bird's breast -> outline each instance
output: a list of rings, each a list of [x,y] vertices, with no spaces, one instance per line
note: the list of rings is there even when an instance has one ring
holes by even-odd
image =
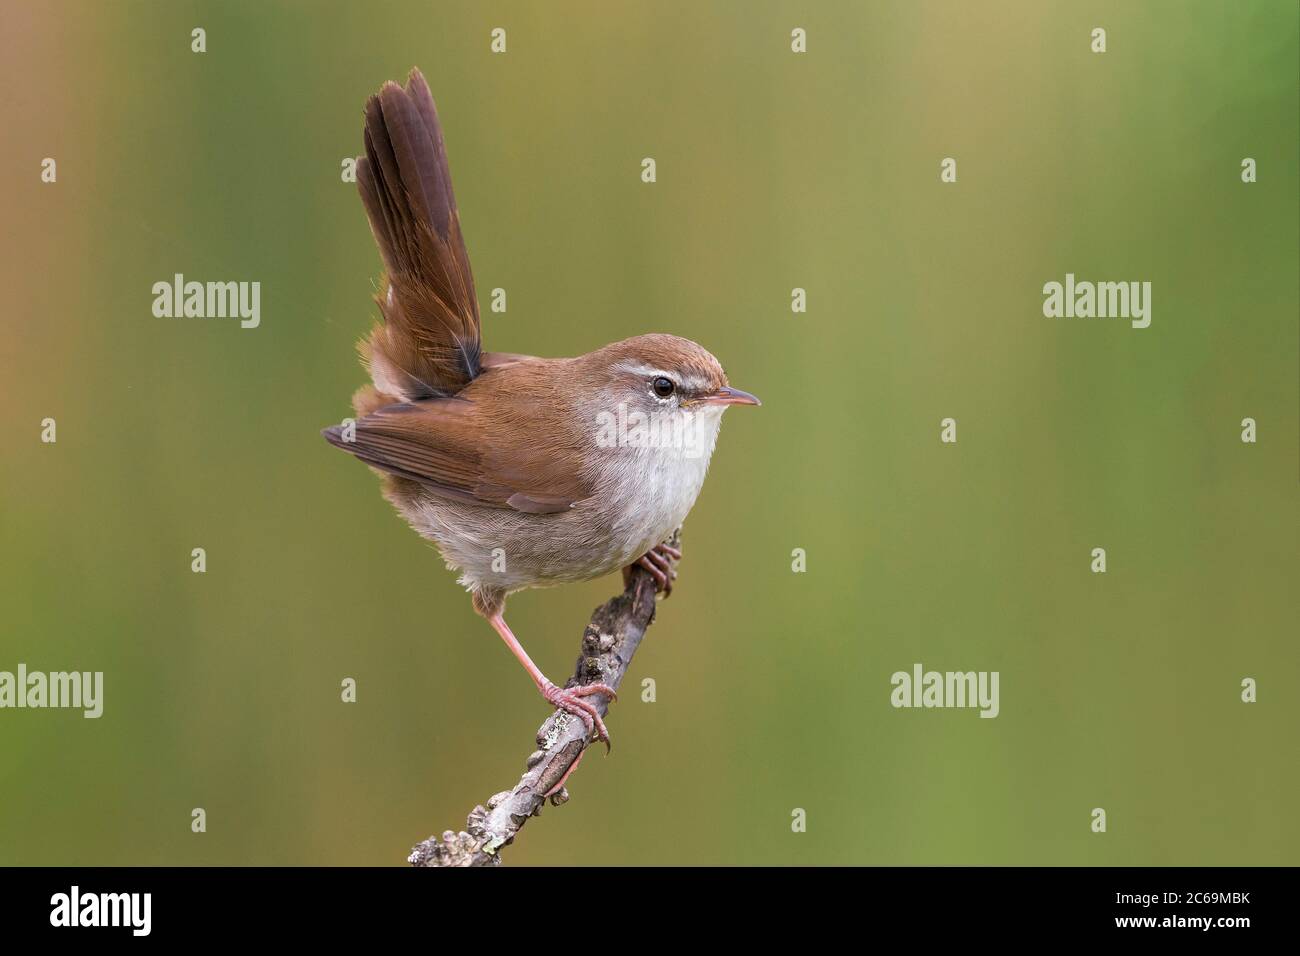
[[[717,419],[710,416],[699,425],[697,432],[684,438],[637,446],[602,449],[597,480],[598,498],[604,511],[610,541],[621,563],[626,564],[668,537],[684,520],[696,501],[706,476],[717,433]]]

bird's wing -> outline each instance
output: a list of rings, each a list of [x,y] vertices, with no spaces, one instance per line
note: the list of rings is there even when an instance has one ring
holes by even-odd
[[[544,445],[535,440],[540,431],[514,419],[509,428],[493,427],[474,400],[453,397],[389,405],[357,420],[351,442],[343,426],[334,426],[322,431],[327,440],[383,472],[415,481],[440,497],[476,505],[539,514],[565,511],[594,492],[579,468],[580,457],[574,449]]]
[[[357,180],[367,217],[387,270],[387,285],[377,298],[384,318],[364,347],[378,391],[408,400],[455,394],[480,373],[480,319],[471,269],[461,231],[441,128],[429,87],[418,70],[412,70],[405,88],[390,82],[366,102],[364,135],[365,155],[357,160]]]

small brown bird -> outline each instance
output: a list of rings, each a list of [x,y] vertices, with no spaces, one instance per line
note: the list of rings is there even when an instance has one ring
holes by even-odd
[[[502,617],[507,595],[523,589],[590,579],[636,563],[652,572],[661,591],[670,592],[674,575],[667,559],[681,556],[665,542],[688,514],[700,490],[726,405],[760,403],[753,395],[730,387],[719,361],[695,342],[667,334],[641,335],[574,358],[549,359],[481,351],[479,312],[435,105],[424,77],[413,69],[404,88],[389,81],[365,106],[364,149],[355,169],[361,197],[387,272],[377,300],[383,319],[359,346],[372,380],[352,397],[357,421],[323,430],[326,439],[382,473],[384,495],[422,536],[432,541],[472,596],[473,606],[497,631],[551,704],[577,716],[608,746],[608,732],[588,696],[615,693],[604,684],[557,688],[531,660]]]

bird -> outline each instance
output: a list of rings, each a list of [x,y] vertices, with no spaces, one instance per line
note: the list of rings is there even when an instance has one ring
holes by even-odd
[[[371,380],[353,395],[354,418],[321,430],[327,441],[353,455],[380,475],[383,494],[417,533],[434,544],[471,598],[473,608],[497,632],[550,705],[582,719],[587,737],[611,746],[608,731],[591,697],[617,698],[605,683],[559,687],[533,662],[504,619],[507,596],[518,591],[587,580],[640,565],[652,574],[657,593],[671,594],[679,551],[668,541],[696,502],[714,449],[723,412],[731,405],[761,405],[756,396],[731,386],[718,359],[690,339],[663,333],[636,335],[576,357],[550,358],[483,350],[478,301],[451,181],[443,133],[428,83],[416,67],[403,86],[389,80],[366,100],[363,151],[355,166],[359,194],[385,270],[375,299],[381,316],[357,348]]]

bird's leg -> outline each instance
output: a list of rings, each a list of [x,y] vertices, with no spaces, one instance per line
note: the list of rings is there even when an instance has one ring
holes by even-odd
[[[630,584],[630,572],[633,567],[639,566],[651,573],[656,582],[657,590],[662,591],[666,597],[671,595],[674,581],[677,576],[670,560],[675,561],[682,557],[682,551],[666,543],[662,543],[653,548],[631,565],[624,569],[624,579],[625,587]]]
[[[608,751],[610,747],[610,739],[604,723],[597,709],[584,698],[597,694],[605,694],[611,702],[617,700],[617,693],[606,684],[598,683],[562,688],[552,683],[533,662],[506,623],[501,611],[487,615],[487,619],[533,679],[542,695],[552,706],[579,717],[583,722],[588,736],[595,732],[597,738],[605,743]]]

